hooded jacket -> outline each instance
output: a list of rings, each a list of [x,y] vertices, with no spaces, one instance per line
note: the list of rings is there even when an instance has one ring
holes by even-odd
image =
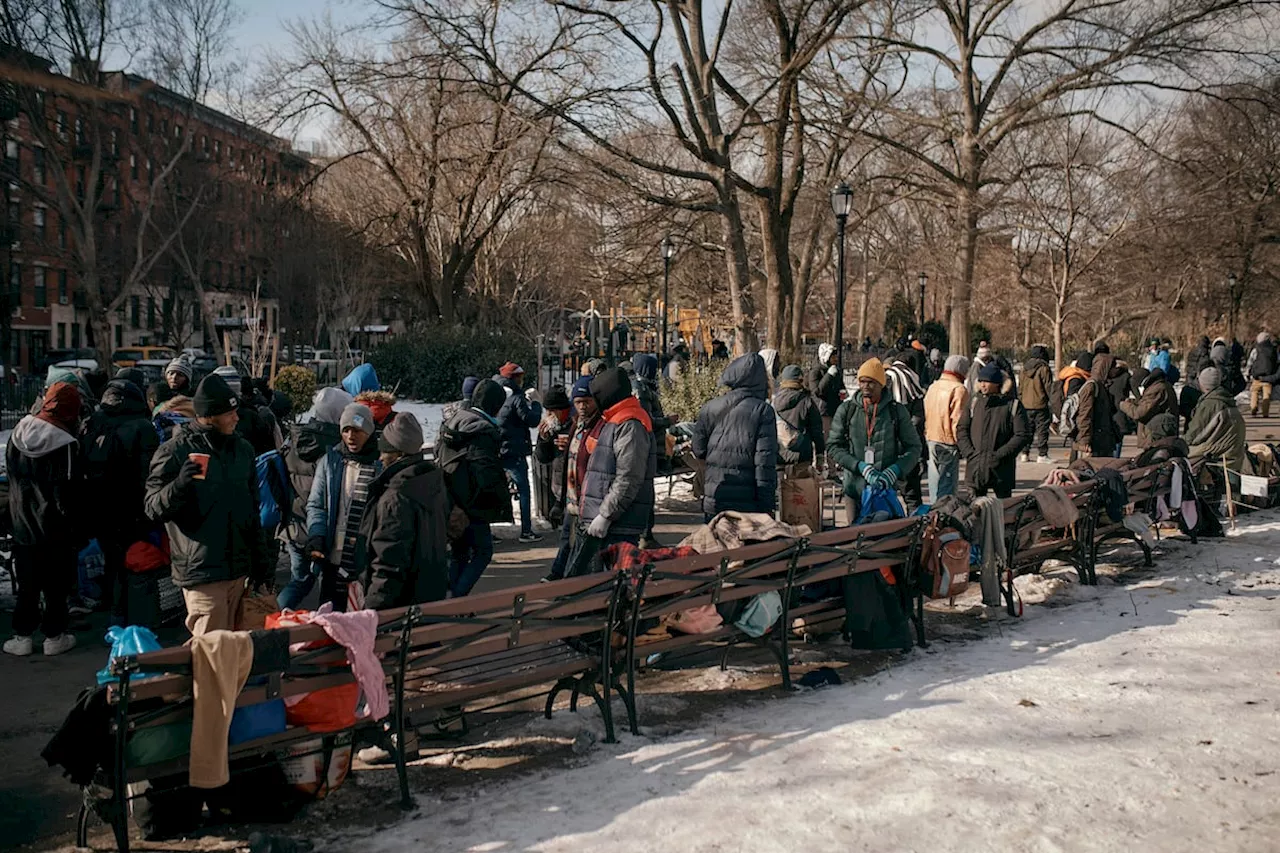
[[[1056,417],[1061,415],[1063,405],[1067,397],[1076,392],[1090,378],[1090,371],[1077,366],[1074,362],[1060,369],[1057,379],[1052,388],[1050,400],[1053,413]]]
[[[9,438],[6,450],[6,463],[9,482],[9,506],[15,542],[20,545],[79,549],[88,536],[83,524],[83,509],[78,503],[82,488],[82,458],[76,438],[68,429],[74,425],[74,418],[56,423],[46,416],[28,415],[20,421]],[[63,383],[69,395],[76,395],[78,408],[78,390]],[[56,385],[50,388],[50,394],[56,394]],[[42,413],[50,406],[46,401]]]
[[[1107,384],[1108,378],[1114,365],[1114,357],[1110,354],[1099,354],[1094,356],[1089,380],[1081,386],[1079,394],[1079,406],[1076,416],[1077,431],[1073,447],[1079,452],[1102,457],[1113,455],[1118,438],[1115,421],[1115,404]]]
[[[1050,408],[1053,376],[1049,363],[1048,351],[1040,345],[1032,348],[1030,356],[1024,363],[1019,395],[1022,406],[1028,410],[1041,410]]]
[[[588,523],[600,515],[610,521],[610,535],[639,536],[647,530],[654,505],[654,483],[657,459],[651,420],[635,396],[615,394],[609,397],[596,397],[602,413],[599,429],[585,439],[589,456],[580,496],[582,522]]]
[[[775,411],[768,401],[768,383],[764,359],[757,353],[750,353],[732,361],[721,374],[720,385],[729,391],[703,405],[693,427],[691,445],[694,456],[705,461],[703,509],[705,514],[712,515],[723,511],[772,512],[776,507],[778,443]]]
[[[507,397],[495,418],[502,434],[500,457],[505,466],[521,463],[533,452],[530,431],[538,426],[542,417],[541,403],[529,400],[525,390],[506,377],[496,375],[491,379],[507,392]]]
[[[1186,358],[1186,372],[1185,385],[1199,391],[1199,383],[1198,378],[1200,371],[1211,365],[1210,352],[1210,339],[1206,336],[1202,336],[1195,347],[1188,354]]]
[[[354,367],[342,381],[341,385],[343,389],[354,398],[363,392],[374,392],[382,390],[374,367],[367,362]]]
[[[1115,359],[1109,371],[1106,384],[1111,395],[1114,406],[1113,420],[1115,425],[1115,432],[1118,442],[1122,436],[1136,433],[1136,424],[1132,419],[1121,407],[1121,403],[1130,399],[1134,392],[1135,384],[1127,364],[1119,359]]]
[[[779,464],[787,465],[802,462],[812,462],[815,457],[820,458],[825,454],[826,442],[822,419],[817,401],[796,382],[784,381],[772,401],[777,418],[784,421],[794,430],[806,439],[800,442],[801,446],[807,445],[807,451],[797,453],[785,447],[780,433],[778,440],[778,456]]]
[[[259,522],[258,485],[253,448],[238,434],[223,436],[211,428],[193,422],[179,428],[171,440],[161,445],[154,456],[146,485],[145,509],[150,520],[165,523],[170,542],[172,575],[176,586],[186,589],[247,576],[257,583],[269,580],[274,567],[269,564]],[[192,452],[210,455],[206,478],[191,482],[184,490],[177,481],[179,472]]]
[[[494,419],[476,407],[460,409],[441,427],[438,445],[438,464],[444,475],[446,487],[454,505],[464,510],[472,522],[498,523],[512,521],[514,516],[505,473],[499,459],[502,435]]]
[[[1025,409],[1019,404],[1000,396],[979,393],[973,398],[961,417],[957,430],[957,445],[966,462],[966,482],[976,490],[991,490],[1001,497],[1009,495],[1016,484],[1016,462],[1018,454],[1031,444],[1032,436]]]
[[[101,539],[117,540],[127,545],[137,541],[149,527],[143,507],[146,483],[152,459],[161,441],[151,422],[142,391],[133,382],[114,380],[106,386],[99,410],[90,418],[82,442],[87,491],[102,495],[110,494],[112,499],[103,502],[92,516],[94,535]]]
[[[826,353],[828,359],[835,350],[830,344],[824,344],[819,347],[819,361],[810,367],[806,375],[806,387],[818,402],[821,417],[832,417],[841,403],[840,392],[843,388],[842,376],[830,374],[830,366],[822,356]]]
[[[379,610],[444,599],[448,590],[448,555],[447,521],[450,509],[442,472],[419,453],[401,458],[385,469],[370,486],[369,505],[362,522],[362,537],[367,543],[368,566],[362,575],[366,591],[365,608]]]
[[[1185,435],[1191,457],[1211,456],[1224,461],[1232,470],[1241,471],[1245,460],[1246,425],[1233,396],[1226,388],[1221,385],[1201,397],[1196,406]]]
[[[247,404],[237,408],[239,418],[236,429],[237,434],[245,438],[252,448],[256,456],[276,449],[276,430],[258,410],[254,405]]]
[[[1264,382],[1270,384],[1276,384],[1280,379],[1280,366],[1277,362],[1277,347],[1269,336],[1258,341],[1248,360],[1248,375],[1250,379]]]
[[[633,360],[635,374],[633,385],[633,391],[652,422],[655,446],[659,459],[665,458],[667,454],[666,434],[671,421],[665,414],[662,404],[657,379],[657,370],[658,364],[656,356],[647,353],[634,355]]]
[[[195,420],[195,414],[192,398],[184,395],[179,395],[169,399],[157,407],[152,423],[157,433],[158,439],[162,443],[171,439],[178,427]]]
[[[382,472],[382,464],[377,451],[376,436],[371,436],[359,454],[352,454],[341,441],[331,446],[317,466],[306,506],[306,523],[308,540],[323,536],[324,542],[323,551],[328,558],[332,556],[346,522],[338,517],[343,507],[343,490],[347,463],[352,462],[361,465],[372,465],[375,477]],[[361,536],[358,542],[354,565],[362,566],[364,558],[362,551],[367,545],[367,541]],[[366,503],[366,514],[371,503]]]
[[[1120,405],[1121,410],[1136,422],[1139,448],[1146,449],[1151,445],[1152,439],[1148,426],[1149,422],[1160,414],[1171,414],[1176,419],[1179,414],[1179,408],[1177,395],[1172,385],[1162,371],[1154,372],[1144,380],[1140,386],[1140,397],[1136,400],[1125,400]]]
[[[290,430],[290,438],[284,456],[294,496],[291,509],[291,522],[289,526],[289,535],[292,542],[300,548],[305,545],[308,537],[306,528],[307,504],[315,478],[318,463],[341,439],[338,422],[327,422],[314,419],[304,424],[294,424]]]

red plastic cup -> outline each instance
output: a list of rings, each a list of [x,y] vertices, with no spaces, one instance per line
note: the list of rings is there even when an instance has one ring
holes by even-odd
[[[204,453],[190,453],[188,457],[190,460],[196,462],[200,467],[200,474],[194,478],[203,481],[207,475],[210,458],[210,454]]]

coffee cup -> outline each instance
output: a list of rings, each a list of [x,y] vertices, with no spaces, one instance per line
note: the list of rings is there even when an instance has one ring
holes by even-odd
[[[196,463],[200,466],[200,473],[194,477],[199,480],[206,480],[210,459],[210,454],[204,453],[190,453],[188,458]]]

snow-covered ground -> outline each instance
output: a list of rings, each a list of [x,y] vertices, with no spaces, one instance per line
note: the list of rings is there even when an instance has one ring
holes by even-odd
[[[868,679],[723,712],[679,734],[627,736],[565,770],[469,788],[443,800],[419,796],[419,815],[377,832],[336,835],[326,850],[401,851],[785,851],[1275,851],[1280,843],[1280,511],[1250,515],[1226,542],[1166,542],[1156,570],[1139,581],[1088,588],[1062,582],[1050,605],[1028,607],[1023,620],[1003,619],[989,638],[961,644],[935,643]],[[1030,578],[1027,593],[1045,589],[1045,580]]]

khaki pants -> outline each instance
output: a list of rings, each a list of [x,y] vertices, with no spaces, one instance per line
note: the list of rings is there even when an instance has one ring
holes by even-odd
[[[213,583],[182,590],[187,613],[185,625],[194,637],[216,630],[235,630],[240,620],[246,578],[239,578],[234,580]]]
[[[1250,413],[1259,414],[1263,417],[1268,417],[1273,388],[1270,383],[1255,379],[1252,382],[1250,397]]]

